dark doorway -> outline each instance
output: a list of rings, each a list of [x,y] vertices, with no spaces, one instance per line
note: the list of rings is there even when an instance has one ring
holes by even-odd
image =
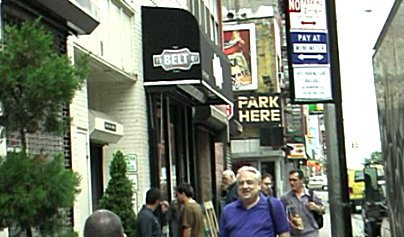
[[[103,152],[103,145],[90,142],[90,152],[91,172],[91,176],[92,198],[92,202],[93,210],[96,210],[98,206],[98,200],[102,197],[103,193],[103,158],[102,160]]]

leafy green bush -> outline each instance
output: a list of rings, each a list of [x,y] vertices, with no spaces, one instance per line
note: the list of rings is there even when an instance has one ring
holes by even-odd
[[[44,234],[54,233],[64,228],[64,221],[62,208],[71,208],[74,202],[75,196],[79,191],[78,188],[80,179],[78,174],[69,170],[64,167],[63,157],[59,155],[50,160],[45,156],[39,156],[31,157],[23,153],[9,153],[6,159],[1,162],[0,169],[0,223],[3,227],[16,226],[26,231],[27,236],[31,236],[32,227]]]

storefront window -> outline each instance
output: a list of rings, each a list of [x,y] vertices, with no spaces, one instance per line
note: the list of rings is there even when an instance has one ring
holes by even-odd
[[[187,107],[166,96],[160,95],[156,99],[156,106],[155,110],[156,122],[157,157],[159,158],[151,161],[156,165],[155,169],[158,173],[159,180],[156,180],[162,192],[164,199],[169,200],[175,198],[175,191],[177,182],[186,180],[185,164],[187,161],[187,148],[190,143],[185,142],[187,135]]]

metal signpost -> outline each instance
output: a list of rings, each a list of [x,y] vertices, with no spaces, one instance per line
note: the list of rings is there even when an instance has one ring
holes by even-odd
[[[325,106],[325,120],[327,140],[327,175],[330,184],[329,195],[332,236],[345,237],[352,237],[352,228],[350,212],[346,162],[342,105],[340,76],[335,4],[335,0],[287,0],[286,15],[290,76],[290,80],[292,99],[293,103],[330,103]]]

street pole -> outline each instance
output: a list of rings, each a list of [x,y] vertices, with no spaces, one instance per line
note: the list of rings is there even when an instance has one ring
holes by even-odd
[[[327,21],[329,41],[329,49],[331,60],[331,75],[333,90],[334,104],[325,104],[325,120],[327,152],[327,163],[328,179],[331,184],[329,190],[330,213],[331,223],[331,236],[346,237],[352,237],[352,231],[351,212],[349,202],[348,182],[345,146],[342,101],[341,84],[337,32],[336,9],[335,0],[326,0]]]

